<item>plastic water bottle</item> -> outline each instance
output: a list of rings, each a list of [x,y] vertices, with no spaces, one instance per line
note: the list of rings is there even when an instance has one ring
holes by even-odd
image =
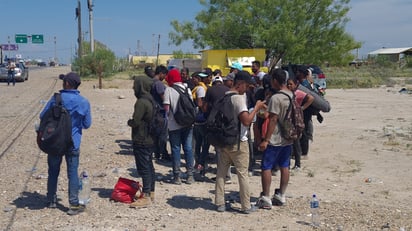
[[[318,227],[320,226],[320,222],[319,207],[319,201],[315,194],[314,193],[310,202],[311,214],[312,221],[312,225]]]
[[[79,193],[78,197],[79,201],[79,204],[85,205],[90,202],[91,185],[90,178],[87,172],[85,171],[84,171],[80,174],[79,185]]]

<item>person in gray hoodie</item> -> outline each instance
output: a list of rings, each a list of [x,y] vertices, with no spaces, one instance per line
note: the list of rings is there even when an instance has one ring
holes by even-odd
[[[134,153],[137,170],[143,181],[143,193],[135,202],[131,203],[130,207],[137,208],[146,207],[152,204],[154,199],[155,183],[155,172],[152,159],[152,156],[154,144],[153,138],[149,133],[149,126],[152,120],[153,114],[154,112],[152,102],[154,102],[150,92],[153,81],[151,78],[144,76],[135,77],[133,89],[137,99],[134,108],[133,118],[128,120],[128,124],[132,129],[133,154]]]

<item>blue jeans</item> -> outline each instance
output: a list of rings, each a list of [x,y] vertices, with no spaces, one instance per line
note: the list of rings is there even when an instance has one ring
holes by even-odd
[[[66,160],[67,167],[68,187],[69,204],[76,206],[79,204],[78,196],[79,188],[79,177],[78,173],[79,159],[80,150],[74,150],[64,156]],[[47,197],[49,201],[56,201],[57,197],[56,196],[58,177],[60,172],[60,168],[63,156],[57,155],[53,155],[49,154],[47,159],[48,161],[48,168]]]
[[[142,191],[148,194],[155,191],[155,172],[152,159],[152,154],[153,148],[151,147],[144,147],[137,145],[133,144],[133,153],[134,153],[137,170],[139,174],[142,178],[143,183],[143,187]]]
[[[209,148],[210,146],[206,137],[207,136],[206,131],[206,124],[201,124],[203,125],[195,125],[193,130],[193,134],[195,142],[195,152],[196,160],[197,164],[201,164],[206,170],[206,161],[209,154]]]
[[[173,173],[175,177],[180,177],[180,173],[181,145],[183,148],[184,156],[186,163],[187,175],[193,175],[193,171],[194,161],[192,149],[192,135],[193,131],[192,127],[188,127],[172,131],[169,131],[169,140],[170,142],[173,161]]]
[[[16,81],[15,80],[15,75],[14,71],[9,71],[8,74],[7,82],[9,86],[11,80],[12,81],[14,86]]]

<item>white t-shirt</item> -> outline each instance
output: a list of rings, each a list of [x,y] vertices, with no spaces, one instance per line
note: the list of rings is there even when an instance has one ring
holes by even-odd
[[[164,95],[164,99],[163,104],[168,105],[170,106],[168,116],[168,130],[171,131],[177,130],[183,128],[183,126],[179,125],[176,121],[172,112],[176,110],[176,105],[178,101],[180,96],[178,92],[174,89],[171,87],[167,87],[165,90]],[[190,89],[181,83],[176,83],[174,84],[183,89],[186,89],[191,99],[193,100],[193,98]]]

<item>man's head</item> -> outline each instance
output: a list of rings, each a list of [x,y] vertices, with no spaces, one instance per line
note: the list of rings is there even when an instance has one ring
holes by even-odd
[[[286,73],[282,69],[278,68],[271,71],[270,75],[272,80],[272,86],[275,90],[279,90],[286,86]]]
[[[238,71],[240,72],[236,73],[234,80],[234,85],[233,87],[240,93],[238,94],[243,94],[248,90],[249,86],[252,82],[252,78],[248,71]]]
[[[259,72],[260,68],[261,65],[259,61],[256,60],[252,62],[252,64],[251,69],[254,74],[257,74]]]
[[[69,72],[69,73],[65,75],[66,74],[60,74],[59,77],[62,81],[63,79],[63,88],[66,89],[77,89],[80,84],[81,84],[81,80],[79,75],[77,73],[73,72]]]
[[[301,83],[302,81],[306,79],[309,73],[307,68],[304,66],[299,66],[297,70],[296,75],[297,80]]]
[[[243,70],[243,66],[239,63],[237,62],[235,62],[230,66],[231,70],[230,68],[230,73],[232,73],[232,72],[236,74],[237,73]]]
[[[228,87],[228,88],[232,88],[233,87],[234,77],[235,79],[235,75],[234,73],[230,73],[225,77],[223,77],[224,85]]]
[[[212,81],[212,85],[223,84],[223,78],[220,76],[216,76]]]
[[[150,66],[146,66],[144,69],[144,73],[149,77],[153,78],[155,76],[155,72],[154,72],[152,67]]]
[[[192,76],[193,80],[193,81],[195,85],[199,85],[199,82],[205,82],[208,77],[209,76],[205,73],[201,72],[197,72]]]
[[[184,82],[189,80],[189,68],[185,67],[181,69],[180,72],[183,83]]]
[[[182,82],[182,80],[179,70],[175,68],[176,69],[173,69],[168,72],[166,80],[168,84],[170,87],[174,85],[174,84],[178,82]]]
[[[155,75],[158,76],[159,80],[163,81],[168,73],[168,69],[163,65],[160,65],[156,67],[155,71]]]

